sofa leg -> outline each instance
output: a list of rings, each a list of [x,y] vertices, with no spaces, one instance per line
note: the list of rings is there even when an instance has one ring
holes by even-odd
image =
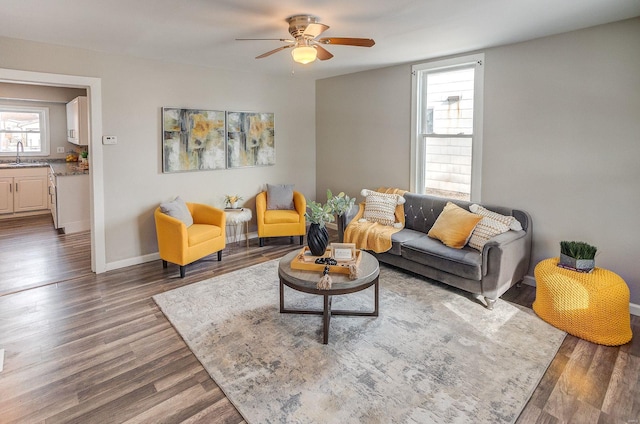
[[[289,242],[291,245],[293,242],[293,236],[290,236],[289,239],[290,239]]]
[[[186,274],[186,266],[179,266],[180,270],[180,278],[184,278]]]
[[[221,250],[217,252],[217,257],[218,261],[221,261],[222,259],[222,250]]]
[[[299,240],[299,244],[302,245],[304,244],[304,235],[301,235]]]
[[[168,264],[166,260],[162,260],[162,264],[164,270],[165,269],[168,267]]]
[[[493,310],[496,301],[495,299],[491,299],[486,297],[484,297],[485,300],[487,305],[487,309],[492,310]]]
[[[263,247],[264,245],[264,240],[263,238],[259,238],[259,247]]]

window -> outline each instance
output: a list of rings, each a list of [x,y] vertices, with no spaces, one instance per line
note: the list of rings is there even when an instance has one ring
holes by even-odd
[[[481,172],[483,67],[484,55],[481,54],[415,65],[412,69],[412,191],[457,199],[479,201]]]
[[[22,143],[20,154],[36,156],[44,156],[49,155],[48,122],[48,108],[40,107],[4,106],[0,105],[0,156],[11,156],[16,155],[18,147],[18,142]]]

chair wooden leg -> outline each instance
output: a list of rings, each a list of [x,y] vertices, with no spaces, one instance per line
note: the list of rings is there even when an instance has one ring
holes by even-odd
[[[304,235],[301,235],[300,237],[299,244],[302,245],[304,244]]]
[[[165,270],[168,266],[168,264],[166,260],[162,260],[162,265]]]
[[[259,247],[263,247],[264,245],[264,238],[259,238]]]
[[[221,261],[222,259],[222,250],[221,250],[217,252],[217,257],[218,261]]]

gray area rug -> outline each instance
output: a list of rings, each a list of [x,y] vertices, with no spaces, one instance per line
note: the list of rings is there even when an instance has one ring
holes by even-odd
[[[328,346],[321,343],[322,317],[279,313],[278,261],[274,260],[154,296],[156,302],[212,377],[248,423],[510,423],[515,421],[562,343],[565,334],[539,319],[531,310],[498,300],[493,311],[487,310],[470,295],[382,266],[380,274],[380,317],[332,317]],[[373,287],[362,292],[333,298],[334,309],[372,309]],[[322,297],[299,293],[285,287],[285,306],[321,307]]]

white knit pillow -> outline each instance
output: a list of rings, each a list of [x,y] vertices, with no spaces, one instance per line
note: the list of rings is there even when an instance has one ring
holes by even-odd
[[[469,246],[482,252],[483,247],[487,242],[490,239],[497,235],[507,232],[510,228],[502,222],[487,217],[483,217],[475,228],[468,242]]]
[[[370,222],[377,222],[383,225],[393,226],[395,222],[395,212],[396,206],[404,203],[405,198],[397,194],[389,194],[377,192],[371,190],[363,189],[360,193],[366,197],[363,218]]]
[[[472,204],[469,208],[471,212],[475,213],[484,217],[486,217],[505,224],[508,228],[512,230],[519,231],[523,229],[521,224],[515,217],[511,216],[502,215],[495,212],[489,210],[481,206],[476,204]]]

